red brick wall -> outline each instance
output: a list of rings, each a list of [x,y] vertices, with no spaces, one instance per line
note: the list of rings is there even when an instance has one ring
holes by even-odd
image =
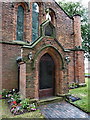
[[[84,52],[82,51],[76,51],[75,54],[75,81],[80,83],[84,83],[85,81],[84,68],[84,60],[83,62],[84,56]]]
[[[2,89],[2,44],[0,44],[0,92]]]
[[[26,4],[24,3],[25,4],[19,3],[13,3],[14,7],[13,8],[11,3],[3,3],[3,11],[2,16],[3,14],[2,18],[3,24],[2,23],[3,27],[3,41],[11,41],[16,40],[16,32],[17,16],[17,10],[19,5],[22,5],[23,6],[25,10],[24,27],[24,41],[31,41],[32,27],[32,4],[30,4],[30,12],[28,12],[28,8]],[[73,44],[74,40],[73,42],[73,36],[71,35],[73,32],[73,20],[69,18],[57,4],[49,3],[45,2],[47,3],[45,3],[47,8],[51,8],[55,13],[56,23],[55,25],[57,36],[56,35],[57,40],[61,43],[63,47],[68,48],[73,48],[74,42]],[[40,21],[39,25],[43,22],[45,21],[46,17],[45,9],[42,7],[44,7],[42,3],[39,3],[39,11],[40,9],[39,20]]]
[[[68,86],[69,82],[75,81],[84,82],[84,74],[83,51],[79,51],[73,52],[75,51],[66,52],[62,49],[54,39],[48,37],[44,37],[37,45],[33,47],[33,49],[28,48],[24,48],[23,51],[22,55],[26,63],[26,87],[27,85],[26,93],[27,97],[36,98],[38,98],[38,66],[40,58],[43,54],[44,53],[48,52],[52,55],[53,59],[56,59],[58,55],[57,56],[57,52],[49,47],[44,50],[37,58],[38,61],[35,61],[35,68],[33,69],[31,68],[32,64],[30,62],[27,57],[30,52],[30,50],[33,54],[33,58],[37,51],[38,51],[45,46],[50,44],[51,45],[55,47],[59,52],[62,55],[63,59],[68,55],[70,58],[71,62],[67,65],[66,64],[64,60],[65,68],[66,69],[62,70],[61,69],[61,59],[58,56],[58,60],[60,60],[60,61],[56,62],[56,66],[60,66],[57,70],[58,71],[56,75],[57,83],[56,88],[57,88],[55,92],[56,94],[67,93],[68,91]],[[2,37],[4,42],[12,42],[13,44],[9,43],[3,44],[2,51],[3,58],[1,59],[3,60],[2,65],[2,80],[3,78],[2,84],[3,88],[11,89],[13,88],[17,88],[18,86],[18,73],[17,69],[16,58],[21,55],[21,50],[20,50],[22,45],[14,45],[13,41],[14,42],[16,39],[16,33],[17,17],[17,13],[18,5],[22,5],[23,6],[25,11],[24,22],[24,41],[32,41],[32,4],[30,4],[30,11],[28,11],[28,7],[26,3],[19,3],[14,2],[12,7],[12,3],[3,3],[2,12],[3,10],[2,17]],[[52,2],[53,3],[49,3],[45,2],[47,3],[39,3],[39,7],[40,12],[39,13],[39,30],[40,28],[40,24],[45,21],[46,16],[45,9],[49,8],[53,10],[54,19],[54,23],[53,23],[56,29],[56,38],[59,43],[66,49],[74,49],[75,47],[76,46],[81,45],[80,21],[80,17],[75,15],[74,19],[69,17],[56,3]]]
[[[73,52],[69,52],[68,55],[70,59],[70,63],[67,65],[68,71],[68,82],[69,84],[73,82],[75,82],[75,76],[74,71],[75,73],[74,66],[75,68],[74,61],[74,52],[72,51]]]
[[[81,20],[79,15],[77,15],[73,17],[74,19],[74,43],[75,41],[74,45],[76,46],[80,46],[81,48],[81,41],[82,43],[81,38]]]
[[[16,35],[17,21],[17,14],[18,6],[21,5],[22,5],[22,6],[24,9],[24,41],[31,41],[32,24],[31,23],[32,18],[31,5],[30,8],[30,12],[28,12],[28,6],[24,3],[14,2],[13,5],[15,7],[12,7],[12,3],[6,2],[8,3],[3,3],[2,12],[3,10],[2,15],[2,22],[3,20],[2,24],[2,28],[3,32],[2,37],[3,35],[3,41],[7,41],[11,42],[9,41],[14,42],[12,41],[16,40]]]
[[[17,57],[20,56],[20,46],[5,44],[3,44],[2,47],[2,87],[8,89],[17,88],[18,86],[18,69],[16,61]]]
[[[73,48],[74,44],[74,39],[72,38],[75,38],[71,35],[74,31],[73,30],[73,20],[67,16],[63,10],[56,4],[53,3],[55,2],[51,3],[47,3],[47,7],[51,8],[55,11],[56,19],[56,27],[55,25],[56,29],[56,33],[57,37],[56,35],[57,40],[61,43],[64,48],[71,48],[69,49]]]
[[[56,29],[56,36],[57,40],[61,43],[63,47],[68,49],[69,47],[70,49],[72,48],[76,45],[81,45],[81,40],[80,42],[81,37],[80,28],[80,20],[79,16],[75,16],[74,19],[74,20],[69,17],[65,13],[59,6],[60,5],[55,4],[54,2],[50,3],[46,2],[47,3],[39,3],[39,27],[41,23],[45,21],[46,17],[45,8],[44,9],[45,5],[43,4],[46,4],[46,8],[48,8],[52,9],[55,15],[56,16],[52,16],[55,17],[55,23],[54,25]],[[25,3],[21,3],[17,2],[19,3],[13,3],[13,7],[14,6],[13,8],[11,3],[3,3],[2,8],[3,11],[2,16],[2,22],[3,20],[2,24],[3,36],[3,41],[11,41],[16,40],[16,33],[17,17],[17,10],[19,5],[22,5],[24,8],[24,14],[25,12],[24,21],[24,41],[33,41],[31,40],[32,36],[31,38],[32,30],[32,5],[30,2],[30,12],[28,12],[28,7]],[[75,37],[73,34],[75,31]],[[79,39],[77,38],[78,36],[79,38]],[[79,44],[78,43],[79,40]]]
[[[63,58],[64,61],[64,53],[62,49],[55,40],[51,38],[46,37],[44,38],[37,44],[36,45],[34,48],[35,49],[29,49],[29,47],[27,48],[23,48],[22,56],[24,60],[25,62],[26,60],[26,87],[27,85],[26,90],[26,96],[31,98],[36,97],[34,98],[39,98],[39,66],[40,58],[46,53],[50,54],[53,59],[55,63],[55,89],[54,94],[56,95],[63,94],[68,92],[68,86],[67,71],[62,69],[62,59],[59,54],[60,53],[62,54]],[[28,55],[31,51],[32,52],[33,62],[28,59]],[[50,44],[55,47],[55,48],[52,47],[48,47],[44,48],[42,48],[46,46],[44,45],[50,45]],[[36,57],[37,52],[41,49],[42,49],[37,56]],[[56,50],[54,49],[57,48],[59,49]],[[58,50],[59,52],[59,53],[57,52]],[[33,68],[34,67],[36,68]]]
[[[14,13],[13,15],[13,10],[10,3],[6,2],[8,3],[3,2],[2,5],[2,41],[12,41],[13,39],[13,29],[14,31],[13,26],[13,17]]]

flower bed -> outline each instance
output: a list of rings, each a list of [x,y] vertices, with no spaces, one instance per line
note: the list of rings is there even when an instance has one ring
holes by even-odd
[[[2,96],[1,94],[2,99],[6,99],[9,105],[10,110],[12,114],[17,115],[25,113],[25,112],[36,111],[36,107],[35,103],[33,103],[29,100],[31,99],[25,98],[27,99],[21,99],[19,94],[17,90],[15,89],[14,89],[11,91],[5,90],[5,88],[2,92]]]

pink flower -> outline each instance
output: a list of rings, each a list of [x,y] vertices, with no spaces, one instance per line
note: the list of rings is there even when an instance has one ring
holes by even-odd
[[[2,95],[0,95],[0,98],[2,98]]]
[[[8,93],[8,97],[11,97],[13,95],[9,94]]]
[[[35,108],[31,108],[31,110],[35,111],[37,109]]]

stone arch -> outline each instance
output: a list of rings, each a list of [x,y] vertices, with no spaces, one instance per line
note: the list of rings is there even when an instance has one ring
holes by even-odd
[[[35,65],[36,77],[36,83],[37,85],[35,87],[35,97],[38,98],[39,98],[39,66],[40,60],[43,55],[47,53],[48,54],[51,56],[54,62],[55,66],[55,93],[53,94],[57,95],[61,93],[62,91],[62,86],[63,72],[62,67],[59,66],[62,66],[62,59],[57,51],[52,47],[46,47],[46,48],[40,51],[37,56],[35,61]]]
[[[48,46],[45,46],[40,49],[39,50],[35,55],[33,59],[33,68],[35,68],[35,62],[39,54],[41,54],[42,51],[47,51],[44,49],[47,49],[52,48],[60,57],[62,64],[60,68],[61,69],[65,68],[64,67],[64,62],[63,58],[61,54],[57,49],[56,47],[55,49],[55,47],[51,45],[46,45]]]
[[[15,7],[16,7],[17,10],[19,6],[22,6],[26,12],[27,9],[28,11],[28,6],[26,2],[18,2]]]

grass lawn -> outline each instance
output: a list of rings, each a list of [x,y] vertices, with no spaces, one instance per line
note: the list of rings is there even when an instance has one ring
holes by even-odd
[[[90,75],[90,73],[85,73],[85,75]]]
[[[25,113],[20,115],[16,115],[14,116],[10,111],[8,107],[8,105],[6,101],[7,100],[2,99],[4,100],[0,100],[0,116],[2,116],[2,118],[44,118],[40,112],[40,110],[35,111],[33,112]]]
[[[90,84],[90,77],[89,79],[87,78],[85,79],[87,86],[86,87],[82,87],[74,89],[72,89],[69,91],[70,93],[71,94],[80,98],[82,99],[74,102],[70,102],[77,106],[81,108],[83,110],[87,112],[90,112],[90,86],[89,88]]]

